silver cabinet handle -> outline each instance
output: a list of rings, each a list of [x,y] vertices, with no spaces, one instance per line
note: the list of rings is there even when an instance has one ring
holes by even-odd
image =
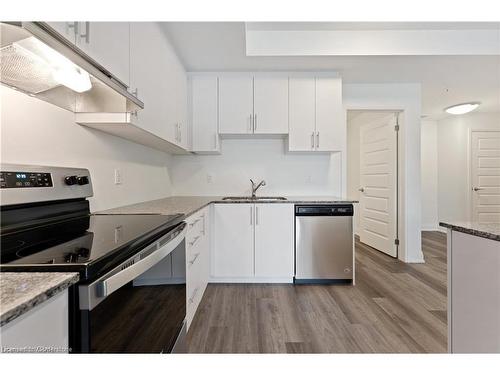
[[[256,206],[256,225],[259,225],[259,208],[260,207]]]
[[[189,299],[189,303],[193,304],[192,303],[194,302],[194,298],[195,298],[198,292],[199,288],[198,286],[193,292],[192,296]]]
[[[218,142],[218,136],[216,132],[214,135],[214,150],[218,149],[217,148]]]
[[[196,224],[201,220],[201,217],[197,219],[193,222],[189,224],[189,227],[192,227]]]
[[[316,148],[319,148],[319,132],[317,132],[316,135]]]
[[[193,265],[196,260],[200,255],[199,251],[198,253],[195,254],[192,260],[188,262],[190,265]]]
[[[80,34],[80,38],[84,38],[85,42],[85,43],[89,44],[90,42],[90,22],[86,21],[88,22],[85,22],[85,32],[84,34]]]
[[[481,188],[475,187],[474,186],[473,191],[477,191],[484,190],[484,188]]]
[[[76,36],[78,33],[78,22],[76,21],[72,22],[67,22],[66,25],[66,32],[69,33],[70,33],[70,30],[73,29],[73,34],[74,34],[76,38]]]
[[[364,188],[359,188],[358,191],[360,191],[362,193],[365,191]]]
[[[257,128],[257,114],[254,114],[254,130],[253,128],[254,132],[255,132]]]
[[[314,131],[311,135],[311,148],[314,149]]]
[[[191,242],[189,242],[190,247],[191,246],[195,244],[200,237],[201,236],[195,236]]]
[[[254,207],[250,206],[250,225],[253,225],[253,208]]]
[[[250,118],[249,129],[250,132],[253,132],[253,114],[250,114]]]

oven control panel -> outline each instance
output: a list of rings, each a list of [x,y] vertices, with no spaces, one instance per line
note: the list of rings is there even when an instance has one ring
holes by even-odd
[[[75,168],[2,163],[0,166],[0,188],[2,195],[1,207],[16,204],[22,204],[72,199],[79,199],[91,197],[93,193],[91,177],[88,169],[82,168]]]
[[[11,188],[29,188],[52,187],[53,185],[51,173],[36,172],[16,171],[2,171],[0,174],[0,189]]]

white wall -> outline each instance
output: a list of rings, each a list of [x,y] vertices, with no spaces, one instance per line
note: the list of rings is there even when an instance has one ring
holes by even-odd
[[[422,121],[421,126],[421,175],[422,197],[422,230],[439,230],[438,219],[438,161],[437,138],[437,121]]]
[[[89,168],[93,180],[94,196],[90,201],[92,212],[118,206],[169,196],[172,190],[169,174],[167,166],[170,158],[167,154],[94,130],[75,124],[73,113],[2,86],[0,88],[1,162],[6,163],[35,164]],[[123,185],[114,185],[114,168],[120,168],[123,176]]]
[[[470,130],[493,129],[500,129],[500,112],[490,113],[473,112],[466,115],[456,116],[451,116],[438,122],[437,127],[438,179],[438,213],[439,221],[458,221],[469,220],[470,210],[468,203],[468,199],[470,186],[468,186],[468,158],[469,136]]]
[[[341,160],[340,153],[328,154],[294,154],[285,152],[286,143],[285,139],[222,139],[222,155],[174,155],[170,171],[174,187],[174,195],[247,195],[251,193],[249,178],[256,180],[265,179],[267,184],[259,190],[258,195],[318,195],[341,196]],[[207,176],[211,176],[213,182],[208,182]]]
[[[421,213],[420,136],[421,90],[420,84],[344,84],[343,89],[343,98],[345,110],[402,110],[401,123],[401,129],[399,133],[400,157],[400,207],[402,219],[399,223],[399,237],[400,241],[399,258],[406,262],[423,262],[423,255],[421,249]],[[344,162],[343,167],[343,179],[345,182],[346,167]]]

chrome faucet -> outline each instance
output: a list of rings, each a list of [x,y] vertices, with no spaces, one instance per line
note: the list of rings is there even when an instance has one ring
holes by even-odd
[[[261,181],[257,184],[256,185],[252,179],[250,179],[252,186],[252,198],[256,198],[256,193],[259,188],[266,185],[266,182],[263,180]]]

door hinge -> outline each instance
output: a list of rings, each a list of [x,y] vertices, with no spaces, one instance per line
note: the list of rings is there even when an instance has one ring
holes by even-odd
[[[394,128],[396,132],[398,132],[400,128],[399,125],[400,124],[396,124]]]
[[[394,241],[394,244],[398,246],[399,244],[399,240],[397,237]]]

